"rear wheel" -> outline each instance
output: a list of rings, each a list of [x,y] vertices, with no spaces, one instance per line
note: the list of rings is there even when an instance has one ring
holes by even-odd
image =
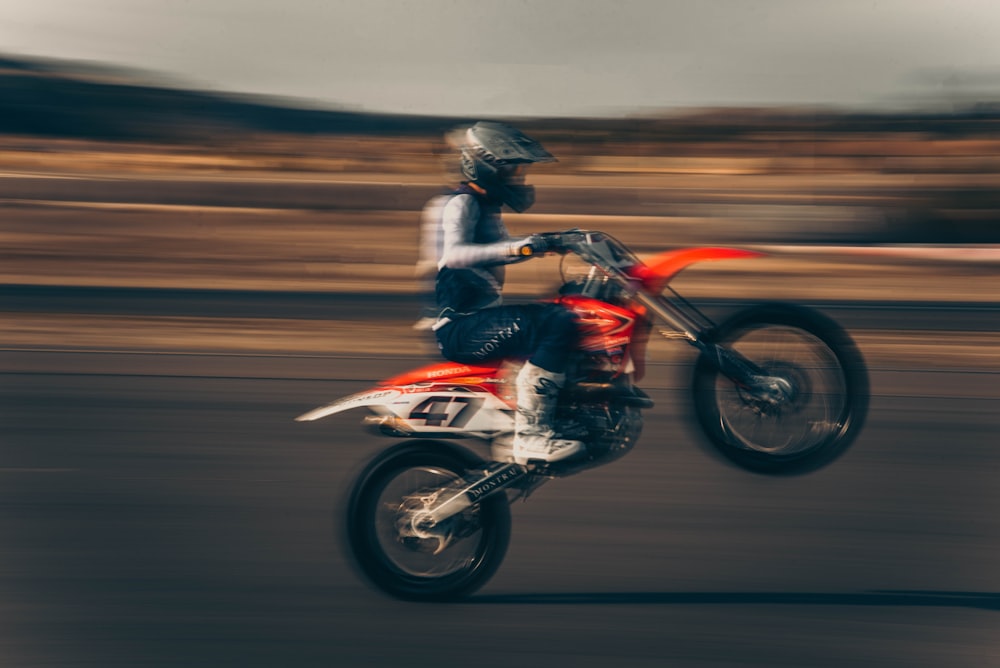
[[[374,459],[359,476],[352,490],[347,508],[346,533],[349,549],[357,567],[372,584],[392,596],[412,600],[452,600],[470,594],[484,584],[495,572],[505,556],[510,534],[510,513],[506,495],[498,494],[487,498],[433,527],[425,527],[413,519],[441,490],[456,487],[467,470],[484,466],[483,461],[470,451],[450,444],[433,441],[410,441],[391,448]]]
[[[696,365],[693,390],[696,414],[707,436],[720,453],[743,468],[764,473],[802,473],[824,466],[843,454],[861,429],[868,406],[868,380],[863,358],[848,334],[832,320],[810,309],[778,304],[749,308],[726,321],[707,337],[711,342],[736,351],[759,367],[765,374],[782,379],[782,387],[787,389],[780,400],[764,396],[727,378],[705,354]]]

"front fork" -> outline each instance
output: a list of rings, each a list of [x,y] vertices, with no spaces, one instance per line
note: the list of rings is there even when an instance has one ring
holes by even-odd
[[[794,399],[795,388],[786,378],[772,375],[735,350],[705,340],[704,333],[715,326],[710,319],[684,299],[677,303],[640,292],[635,294],[635,299],[670,326],[673,330],[659,332],[666,337],[674,339],[680,338],[697,348],[708,361],[721,373],[756,399],[775,405]]]
[[[769,374],[743,355],[732,349],[712,343],[700,341],[692,342],[702,353],[705,358],[722,374],[731,380],[738,386],[749,393],[753,398],[764,401],[775,406],[794,399],[795,388],[786,378]]]

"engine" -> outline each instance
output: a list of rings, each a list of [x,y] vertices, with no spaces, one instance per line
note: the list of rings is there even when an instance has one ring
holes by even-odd
[[[589,456],[587,461],[581,463],[573,472],[603,464],[625,455],[632,449],[640,436],[643,424],[641,410],[652,406],[652,400],[641,390],[619,383],[582,383],[569,384],[564,391],[556,413],[557,429],[565,437],[581,440],[585,443]]]

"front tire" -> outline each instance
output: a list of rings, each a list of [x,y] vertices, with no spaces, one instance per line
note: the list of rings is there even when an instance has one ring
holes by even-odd
[[[717,451],[742,468],[768,474],[805,473],[827,465],[843,454],[858,434],[866,417],[869,395],[868,377],[862,355],[848,334],[832,320],[811,309],[783,304],[756,306],[741,312],[724,322],[706,337],[708,341],[737,351],[769,374],[786,379],[793,389],[785,401],[778,403],[764,401],[722,374],[707,355],[702,355],[696,366],[693,386],[695,411],[702,428]]]
[[[405,518],[419,498],[461,479],[468,470],[483,467],[485,462],[469,450],[444,442],[418,440],[402,443],[381,453],[359,475],[349,496],[345,527],[350,556],[363,576],[376,587],[389,595],[406,600],[431,601],[455,600],[472,593],[488,581],[500,566],[509,544],[511,520],[506,494],[499,494],[488,497],[448,520],[441,531],[447,534],[447,541],[418,536],[408,530]]]

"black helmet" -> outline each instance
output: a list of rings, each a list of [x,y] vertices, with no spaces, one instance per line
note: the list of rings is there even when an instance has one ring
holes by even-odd
[[[511,126],[496,122],[481,121],[470,127],[456,130],[448,136],[448,140],[460,153],[460,169],[463,179],[484,189],[491,198],[501,201],[515,211],[522,212],[534,203],[534,188],[519,182],[517,166],[543,162],[553,162],[557,160],[542,145]]]

